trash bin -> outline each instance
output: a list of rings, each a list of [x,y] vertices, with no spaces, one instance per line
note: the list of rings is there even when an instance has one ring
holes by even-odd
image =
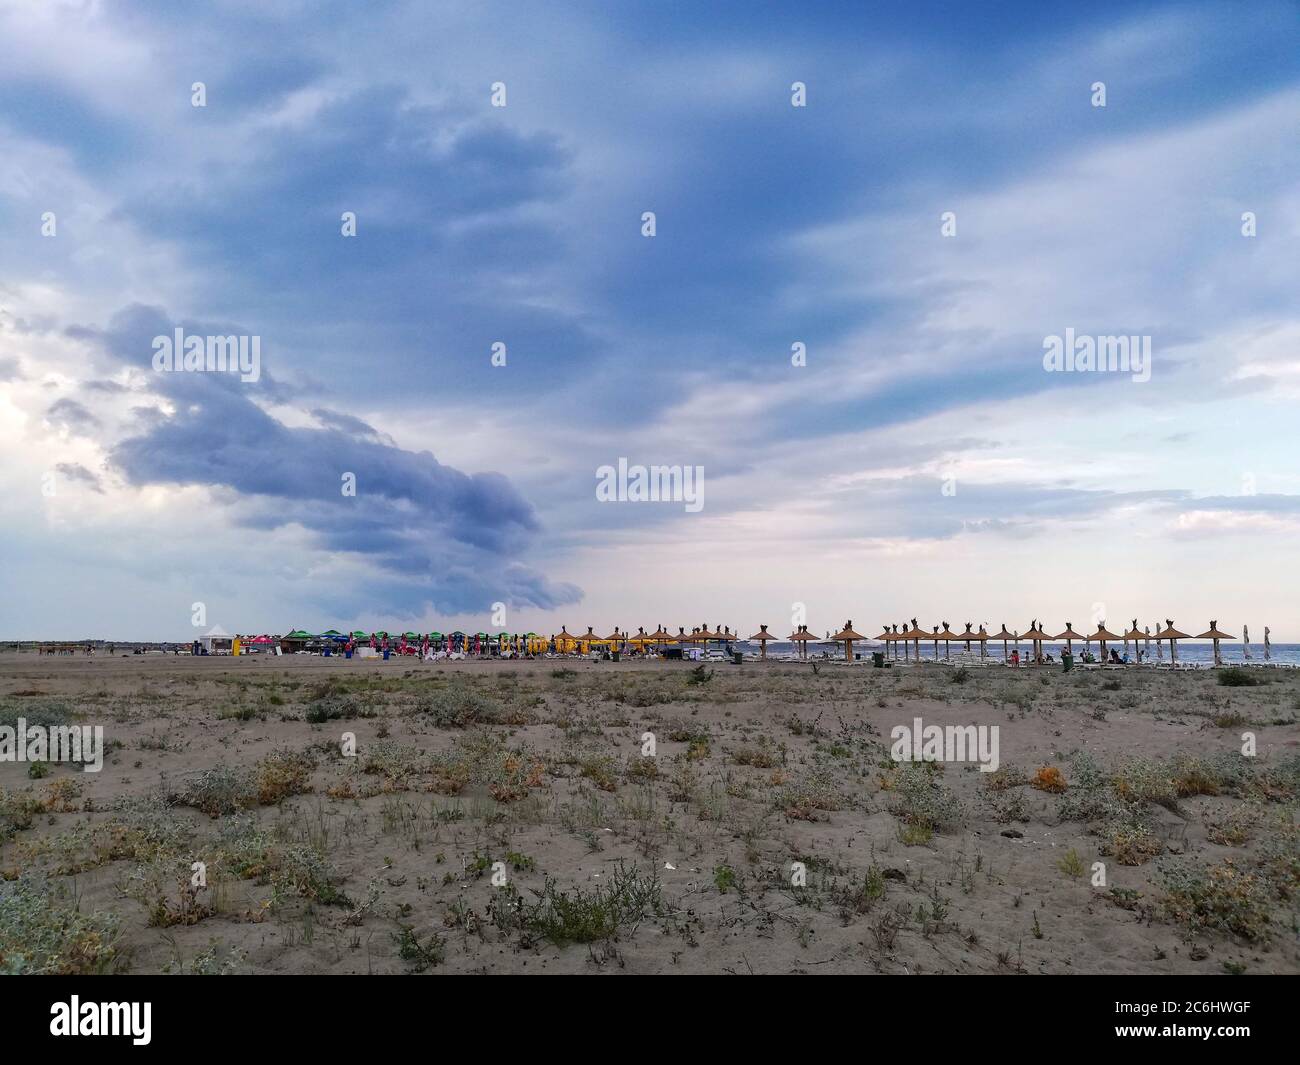
[[[1067,672],[1071,670],[1073,662],[1073,655],[1068,651],[1062,653],[1061,658],[1063,672]]]
[[[384,649],[382,652],[382,657],[385,661],[389,660],[390,654],[390,649]]]
[[[345,650],[344,655],[345,659],[349,659],[350,660],[353,656],[353,650]]]
[[[885,657],[884,653],[878,651],[876,652],[872,652],[872,660],[873,668],[884,668]]]
[[[744,655],[743,656],[743,652],[737,651],[733,651],[733,664],[742,664]]]
[[[616,662],[620,661],[621,652],[617,651],[612,651],[610,654],[611,660]]]

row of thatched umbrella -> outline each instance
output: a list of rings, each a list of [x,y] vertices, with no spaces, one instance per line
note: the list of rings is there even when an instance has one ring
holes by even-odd
[[[936,625],[931,633],[919,628],[914,617],[910,628],[888,625],[876,639],[886,642],[903,643],[905,656],[907,642],[912,642],[919,661],[919,640],[933,641],[937,658],[939,640],[945,642],[945,658],[951,641],[964,641],[968,651],[972,641],[983,645],[992,640],[1003,640],[1005,659],[1009,641],[1032,641],[1035,659],[1041,657],[1043,643],[1065,640],[1071,652],[1074,639],[1086,643],[1098,640],[1104,658],[1107,642],[1147,641],[1169,641],[1171,662],[1176,662],[1176,644],[1179,639],[1209,639],[1213,641],[1215,665],[1221,665],[1220,640],[1233,640],[1232,635],[1219,629],[1216,619],[1211,621],[1209,630],[1196,636],[1175,629],[1171,619],[1166,619],[1165,627],[1152,634],[1149,627],[1145,630],[1137,628],[1137,619],[1133,619],[1130,630],[1121,635],[1107,629],[1104,620],[1098,623],[1097,632],[1087,635],[1077,632],[1068,620],[1064,632],[1054,635],[1045,632],[1035,619],[1024,633],[1010,632],[1003,623],[999,633],[989,634],[982,625],[978,631],[972,631],[972,623],[966,623],[965,633],[952,632],[947,622],[943,622],[943,632]],[[838,634],[827,641],[836,643],[844,638],[844,634]]]
[[[1169,641],[1171,662],[1176,662],[1176,644],[1179,639],[1209,639],[1213,641],[1215,666],[1222,664],[1218,642],[1234,638],[1221,630],[1212,619],[1209,631],[1195,636],[1177,630],[1170,619],[1156,633],[1138,628],[1134,618],[1130,630],[1121,635],[1107,629],[1104,621],[1099,622],[1097,631],[1089,635],[1078,633],[1068,621],[1064,632],[1054,635],[1044,632],[1036,618],[1024,633],[1009,631],[1004,623],[998,633],[989,634],[982,624],[977,631],[967,622],[964,632],[954,632],[946,621],[928,632],[918,626],[914,617],[910,626],[887,625],[875,640],[904,646],[904,656],[908,658],[908,643],[912,644],[916,659],[920,660],[919,645],[921,640],[933,642],[936,659],[940,640],[944,641],[947,658],[951,642],[964,642],[968,651],[971,643],[980,643],[982,652],[989,641],[1002,640],[1006,659],[1009,642],[1031,641],[1035,659],[1041,658],[1043,643],[1065,640],[1071,652],[1074,639],[1086,643],[1098,640],[1104,659],[1108,642],[1149,641]],[[711,630],[706,624],[687,633],[683,626],[675,636],[661,626],[651,634],[642,628],[634,635],[616,630],[608,637],[599,637],[589,625],[587,634],[572,636],[564,628],[554,641],[565,650],[567,645],[628,644],[640,646],[694,643],[707,645],[709,641],[732,642],[741,638],[728,627]],[[853,660],[852,644],[868,638],[856,632],[850,619],[840,631],[828,637],[826,643],[844,643],[846,660]],[[822,642],[806,625],[801,625],[786,639],[798,645],[800,657],[806,658],[808,642]],[[766,643],[778,639],[765,624],[748,639],[760,643],[760,657],[766,659]]]

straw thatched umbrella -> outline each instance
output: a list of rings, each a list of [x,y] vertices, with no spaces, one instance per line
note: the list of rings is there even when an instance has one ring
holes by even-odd
[[[799,652],[800,658],[806,659],[807,655],[807,643],[816,638],[808,630],[807,624],[803,624],[789,637],[790,641],[799,645]]]
[[[662,652],[662,648],[664,644],[672,641],[672,636],[664,628],[661,623],[655,632],[650,635],[650,639],[654,641],[658,649]]]
[[[1002,623],[1000,632],[992,635],[992,639],[1001,639],[1004,645],[1004,663],[1009,660],[1008,651],[1008,640],[1017,639],[1017,635],[1007,630],[1006,625]]]
[[[721,633],[718,631],[711,631],[706,623],[702,625],[697,637],[699,641],[703,644],[703,650],[708,651],[708,644],[710,640],[716,640],[721,638]]]
[[[1196,638],[1201,639],[1211,639],[1213,642],[1213,653],[1215,668],[1220,667],[1222,663],[1221,660],[1219,641],[1222,639],[1230,640],[1234,638],[1228,634],[1220,631],[1217,625],[1217,621],[1212,619],[1210,629]]]
[[[1057,640],[1066,639],[1067,643],[1067,651],[1072,654],[1072,639],[1086,640],[1086,638],[1072,629],[1072,623],[1067,620],[1067,626],[1065,631],[1054,638]]]
[[[1127,654],[1127,645],[1129,640],[1132,640],[1134,645],[1134,658],[1140,661],[1141,657],[1138,647],[1138,642],[1143,639],[1144,633],[1137,628],[1137,619],[1133,619],[1131,629],[1124,633],[1125,649]]]
[[[766,659],[766,642],[776,638],[769,632],[766,624],[761,624],[759,632],[750,637],[751,641],[756,640],[760,642],[760,659]]]
[[[1163,646],[1158,635],[1160,629],[1157,623],[1155,636],[1157,648],[1157,660],[1163,663]],[[1148,639],[1152,638],[1150,632],[1150,627],[1148,626],[1143,628]]]
[[[853,629],[851,620],[848,620],[841,631],[830,638],[833,642],[842,642],[845,646],[845,661],[853,662],[853,653],[852,648],[853,642],[865,639],[862,635],[856,633]]]
[[[578,637],[580,648],[584,643],[589,651],[594,644],[604,642],[601,638],[596,635],[592,626],[589,626],[587,634]]]
[[[1106,659],[1106,644],[1108,640],[1121,640],[1122,637],[1107,630],[1105,626],[1104,619],[1098,623],[1098,630],[1087,638],[1090,640],[1098,640],[1100,644],[1103,664]]]
[[[990,638],[987,632],[986,625],[981,622],[976,638],[980,644],[980,651],[982,660],[987,657],[987,643]]]
[[[970,644],[973,639],[977,639],[973,630],[973,623],[967,622],[965,625],[965,631],[962,635],[965,642],[964,650],[968,654],[970,651]]]
[[[1264,660],[1269,661],[1271,657],[1270,630],[1266,625],[1264,632]]]
[[[885,647],[884,655],[887,659],[890,654],[890,645],[895,638],[887,623],[882,628],[882,632],[875,639],[884,643]]]
[[[939,638],[944,640],[945,646],[945,659],[950,658],[950,650],[949,641],[959,639],[958,634],[952,632],[947,621],[942,621],[943,627],[943,631],[939,634]]]
[[[920,662],[919,642],[920,638],[928,638],[931,634],[918,627],[917,618],[911,619],[911,628],[906,632],[906,637],[912,640],[915,653],[915,658],[918,663]]]
[[[1187,634],[1175,629],[1171,619],[1166,619],[1166,628],[1155,635],[1158,640],[1168,640],[1170,644],[1170,648],[1171,664],[1176,664],[1176,641],[1179,639],[1188,639],[1192,638]]]
[[[1052,639],[1050,635],[1043,631],[1039,627],[1036,618],[1031,622],[1031,626],[1022,637],[1032,641],[1034,659],[1036,663],[1040,663],[1042,657],[1041,644]]]

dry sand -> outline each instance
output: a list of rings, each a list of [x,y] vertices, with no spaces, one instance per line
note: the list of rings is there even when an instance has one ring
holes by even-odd
[[[1213,674],[1031,669],[873,668],[765,663],[721,664],[700,684],[690,663],[476,662],[427,664],[310,658],[42,657],[0,654],[0,725],[22,715],[103,725],[112,750],[98,775],[59,765],[36,780],[25,763],[0,763],[0,876],[54,901],[47,922],[67,907],[112,917],[54,961],[28,960],[27,968],[304,973],[496,972],[1273,973],[1300,971],[1295,894],[1300,867],[1295,820],[1300,673],[1273,670],[1259,687],[1219,687]],[[890,729],[918,717],[928,724],[999,725],[1001,774],[957,764],[901,768],[889,759]],[[0,929],[0,971],[19,948],[12,905]],[[1042,767],[1057,767],[1067,790],[1044,790],[1030,782]],[[192,862],[205,861],[207,887],[186,894]],[[1245,731],[1257,736],[1257,756],[1239,755]],[[356,734],[357,757],[339,753],[344,732]],[[806,868],[806,886],[791,886],[792,862]],[[644,733],[655,734],[656,756],[642,757]]]

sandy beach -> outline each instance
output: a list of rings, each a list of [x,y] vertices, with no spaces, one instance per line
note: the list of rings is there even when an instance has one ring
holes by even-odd
[[[44,657],[0,654],[0,725],[102,725],[108,750],[102,770],[0,761],[0,876],[11,883],[0,968],[23,953],[28,971],[311,973],[494,972],[763,973],[1294,973],[1300,970],[1296,931],[1300,844],[1292,814],[1300,783],[1300,673],[1257,669],[1255,686],[1224,687],[1213,671],[1189,672],[866,666],[559,661],[400,663],[313,658]],[[975,762],[900,763],[892,754],[894,728],[923,725],[997,727],[998,771],[985,773]]]

